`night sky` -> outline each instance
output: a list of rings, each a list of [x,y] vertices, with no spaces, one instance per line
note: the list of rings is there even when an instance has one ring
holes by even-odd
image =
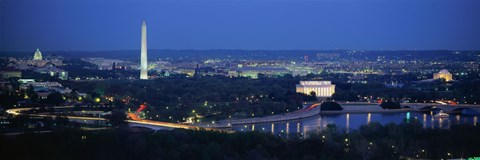
[[[146,20],[148,31],[148,49],[269,49],[273,50],[290,49],[363,49],[376,50],[385,49],[390,50],[405,49],[410,50],[417,49],[421,50],[442,49],[461,50],[480,49],[480,0],[474,0],[155,0],[125,0],[121,1],[105,0],[0,0],[0,50],[9,51],[34,51],[37,47],[42,50],[85,51],[110,50],[140,50],[140,32],[142,20]]]

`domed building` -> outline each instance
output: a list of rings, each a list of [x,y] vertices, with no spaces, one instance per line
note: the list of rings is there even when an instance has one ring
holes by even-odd
[[[43,58],[42,59],[42,54],[39,50],[38,47],[35,53],[34,52],[34,56],[33,60],[42,60]]]
[[[435,81],[436,80],[439,79],[443,79],[447,82],[451,81],[453,80],[452,75],[448,70],[444,69],[440,70],[438,73],[434,73],[433,77]]]
[[[35,72],[42,74],[49,74],[52,76],[57,76],[61,79],[68,79],[68,72],[59,68],[55,68],[58,66],[63,66],[63,58],[58,56],[48,56],[44,58],[40,50],[37,48],[33,56],[33,59],[11,59],[12,63],[10,65],[15,68],[19,70],[32,70]]]
[[[37,48],[34,54],[33,59],[25,60],[19,60],[15,62],[20,65],[24,65],[38,67],[59,66],[62,66],[63,64],[61,57],[54,57],[50,56],[50,58],[44,58],[41,51]]]

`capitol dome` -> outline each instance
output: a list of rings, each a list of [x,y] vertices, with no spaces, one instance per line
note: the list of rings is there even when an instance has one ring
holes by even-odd
[[[42,60],[42,55],[38,48],[37,48],[36,52],[35,52],[33,60]]]

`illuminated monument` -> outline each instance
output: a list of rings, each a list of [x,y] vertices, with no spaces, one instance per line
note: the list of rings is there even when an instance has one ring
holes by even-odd
[[[144,20],[143,22],[141,32],[141,56],[140,75],[140,79],[148,79],[148,75],[147,52],[147,37],[146,24]]]
[[[38,47],[34,54],[33,60],[42,60],[42,53],[39,51]]]
[[[310,95],[312,91],[315,92],[317,98],[318,97],[330,97],[334,94],[335,90],[335,85],[331,84],[331,81],[300,81],[300,84],[297,84],[296,87],[296,92],[305,94]]]
[[[444,79],[446,82],[451,81],[453,80],[452,75],[448,70],[444,69],[440,70],[438,73],[434,73],[433,77],[435,80],[440,79]]]

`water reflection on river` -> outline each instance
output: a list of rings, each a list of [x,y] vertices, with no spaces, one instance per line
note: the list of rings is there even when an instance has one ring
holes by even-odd
[[[304,119],[281,122],[252,124],[244,125],[234,125],[232,130],[241,131],[257,131],[268,132],[276,134],[280,134],[301,133],[305,134],[311,132],[316,132],[321,131],[326,128],[328,124],[335,124],[339,130],[340,129],[346,132],[357,129],[362,125],[365,125],[373,122],[377,122],[383,125],[391,123],[400,124],[404,119],[409,121],[416,119],[420,121],[424,128],[441,128],[448,129],[451,125],[460,124],[468,124],[475,125],[478,121],[478,117],[469,115],[451,115],[447,118],[435,118],[433,113],[413,112],[405,112],[403,113],[369,113],[347,114],[326,114]]]

